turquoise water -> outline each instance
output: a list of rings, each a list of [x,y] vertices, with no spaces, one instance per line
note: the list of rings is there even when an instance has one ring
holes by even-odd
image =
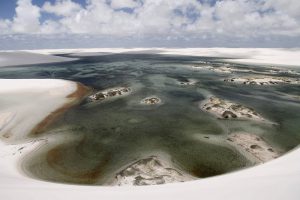
[[[192,57],[184,56],[165,56],[145,54],[118,54],[92,57],[83,57],[78,61],[66,63],[0,68],[0,78],[48,78],[65,79],[80,82],[91,87],[96,91],[109,88],[123,86],[131,87],[133,91],[130,95],[108,101],[91,103],[85,100],[79,105],[66,112],[62,118],[41,135],[31,137],[54,138],[49,144],[32,154],[27,156],[22,165],[26,174],[34,178],[50,181],[67,183],[105,185],[114,177],[115,173],[134,160],[150,155],[168,154],[176,166],[182,170],[196,177],[203,178],[226,173],[254,165],[232,147],[207,143],[196,139],[196,135],[217,135],[224,136],[234,131],[247,131],[262,137],[273,146],[283,152],[291,150],[300,143],[300,100],[288,98],[282,94],[300,95],[300,89],[298,85],[265,86],[238,85],[224,82],[223,79],[232,76],[232,74],[221,74],[210,71],[195,69],[191,67],[205,61],[209,66],[220,67],[225,63],[217,58]],[[199,102],[205,99],[207,95],[213,95],[240,103],[246,106],[254,108],[266,118],[279,124],[274,126],[247,121],[234,121],[218,120],[198,108]],[[141,105],[140,101],[144,98],[153,95],[159,97],[163,103],[156,106]],[[270,67],[230,64],[232,67],[252,69],[263,72]],[[199,82],[194,86],[180,86],[177,81],[185,81],[190,78],[195,79]],[[248,73],[234,73],[238,75],[248,75]],[[283,77],[288,74],[278,74]]]

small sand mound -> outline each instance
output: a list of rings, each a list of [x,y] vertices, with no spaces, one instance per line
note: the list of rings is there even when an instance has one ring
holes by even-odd
[[[173,168],[170,164],[165,162],[161,160],[155,156],[150,156],[150,157],[139,160],[118,173],[115,178],[113,185],[123,186],[128,185],[140,186],[145,185],[153,185],[169,183],[178,182],[182,182],[192,180],[192,177],[186,175],[178,170]]]
[[[225,82],[230,82],[239,84],[250,85],[262,85],[260,86],[269,85],[288,84],[300,84],[300,80],[299,79],[283,77],[233,77],[235,78],[224,79]]]
[[[230,118],[239,119],[244,119],[260,121],[266,121],[261,115],[256,112],[251,108],[246,107],[242,105],[215,97],[210,97],[210,98],[206,100],[200,104],[200,107],[203,111],[208,112],[216,116],[221,119],[232,119]]]
[[[159,104],[161,103],[161,99],[155,96],[150,96],[152,97],[147,97],[142,100],[141,99],[141,104],[150,105],[154,105]]]
[[[178,84],[184,86],[192,86],[196,85],[197,81],[198,80],[193,79],[189,79],[185,81],[179,81]]]
[[[128,87],[118,87],[120,88],[115,88],[109,89],[102,91],[96,93],[89,96],[88,98],[92,101],[102,101],[106,99],[108,99],[119,96],[124,96],[122,95],[129,94],[131,91],[132,90]]]

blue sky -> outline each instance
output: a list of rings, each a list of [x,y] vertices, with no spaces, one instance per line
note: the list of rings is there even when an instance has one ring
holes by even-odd
[[[0,49],[48,48],[81,47],[140,46],[153,47],[157,46],[176,47],[256,47],[300,47],[300,0],[192,0],[1,0],[0,7]]]
[[[15,9],[17,4],[17,0],[1,0],[0,7],[0,18],[11,19],[15,14]],[[56,0],[32,0],[32,4],[35,5],[42,7],[41,6],[47,1],[51,3],[55,3]],[[86,4],[86,0],[74,0],[72,1],[80,4],[83,6],[87,5]]]
[[[2,0],[0,6],[0,18],[12,18],[14,15],[15,14],[16,0]]]

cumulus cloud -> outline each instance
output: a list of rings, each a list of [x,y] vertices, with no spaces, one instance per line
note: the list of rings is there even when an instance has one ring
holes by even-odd
[[[138,7],[142,5],[142,1],[136,0],[110,0],[109,2],[111,7],[114,9],[130,8],[134,8]]]
[[[300,1],[296,0],[263,0],[259,1],[239,0],[140,0],[87,0],[84,6],[71,0],[57,0],[53,3],[47,1],[40,7],[33,5],[31,0],[17,0],[16,14],[13,19],[0,19],[0,34],[12,34],[16,33],[31,34],[80,34],[104,37],[108,36],[120,38],[125,37],[134,37],[138,38],[145,37],[164,37],[168,39],[177,38],[191,39],[192,38],[200,38],[204,39],[211,38],[260,38],[277,36],[294,37],[300,37]],[[51,14],[55,17],[45,19],[42,17],[47,14]]]
[[[270,1],[263,2],[250,1],[241,0],[231,1],[225,1],[217,2],[215,8],[215,15],[217,19],[216,22],[219,28],[218,29],[224,34],[235,34],[242,37],[243,36],[245,37],[261,35],[299,35],[299,22],[294,18],[292,14],[288,15],[280,10],[276,9],[275,3],[272,7],[268,2]]]
[[[81,5],[76,3],[71,0],[58,0],[53,4],[52,4],[49,2],[45,2],[42,8],[44,12],[50,13],[54,14],[58,16],[70,16],[75,13],[79,11],[81,9]]]
[[[40,14],[40,8],[37,6],[32,5],[31,0],[19,0],[17,1],[16,14],[14,18],[13,17],[11,28],[13,32],[22,33],[34,33],[39,31],[40,27],[40,20],[39,22]]]
[[[285,1],[279,0],[269,0],[265,2],[264,7],[266,9],[275,9],[276,11],[276,12],[287,15],[291,17],[300,18],[300,5],[299,0],[289,0]]]
[[[11,21],[6,19],[7,20],[1,20],[0,18],[0,34],[5,34],[10,33],[10,31]]]

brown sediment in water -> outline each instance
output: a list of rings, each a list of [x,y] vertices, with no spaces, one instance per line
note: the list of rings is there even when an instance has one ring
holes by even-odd
[[[192,176],[200,178],[205,178],[218,175],[225,173],[225,172],[222,171],[217,169],[214,169],[210,167],[203,165],[205,166],[200,166],[194,167],[187,171],[192,175]]]
[[[82,99],[82,98],[87,96],[91,91],[91,88],[88,87],[80,83],[77,83],[77,87],[76,91],[68,95],[67,98],[74,98],[78,99],[78,101]]]
[[[65,159],[65,155],[66,153],[64,145],[60,145],[48,151],[47,154],[46,159],[49,167],[50,167],[54,170],[62,175],[66,176],[66,179],[70,181],[71,182],[85,184],[94,184],[96,183],[98,178],[103,174],[103,171],[105,167],[110,160],[110,156],[106,155],[98,164],[89,169],[79,171],[77,170],[72,169],[72,167],[67,167],[63,164]]]
[[[45,131],[46,128],[60,117],[64,113],[72,107],[79,103],[80,101],[88,95],[90,94],[91,90],[92,89],[80,83],[76,83],[77,87],[76,91],[65,97],[69,99],[69,102],[65,104],[61,107],[54,111],[49,114],[45,119],[35,126],[36,127],[32,130],[30,135],[35,135]]]

